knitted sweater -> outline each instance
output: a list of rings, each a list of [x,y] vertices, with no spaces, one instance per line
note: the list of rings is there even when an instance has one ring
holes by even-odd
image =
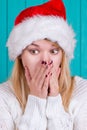
[[[87,130],[87,80],[81,78],[77,76],[75,78],[76,83],[75,84],[75,88],[73,92],[73,97],[72,95],[71,101],[69,107],[69,111],[67,112],[65,111],[63,106],[62,103],[62,99],[60,93],[58,96],[54,97],[49,97],[46,99],[42,99],[38,97],[32,96],[34,95],[29,95],[28,98],[24,113],[22,113],[22,110],[18,101],[13,92],[9,81],[4,83],[0,85],[0,130],[17,130],[15,129],[22,130],[64,130]]]

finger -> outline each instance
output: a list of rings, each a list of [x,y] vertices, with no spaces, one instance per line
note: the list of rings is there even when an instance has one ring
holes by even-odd
[[[58,82],[57,71],[53,68],[52,72],[50,76],[50,87],[55,86],[53,87],[57,86]]]
[[[48,65],[46,69],[42,74],[40,78],[41,79],[42,79],[46,76],[47,78],[48,73],[49,75],[53,67],[53,62],[52,62],[49,64]]]
[[[37,66],[36,71],[36,72],[33,77],[36,79],[40,77],[41,74],[42,76],[42,73],[46,70],[47,66],[43,64],[41,64]]]
[[[41,68],[39,76],[41,75],[48,69],[49,72],[49,68],[53,66],[52,63],[53,65],[53,61],[51,61],[48,65],[47,62],[44,62],[44,64],[42,60],[42,67],[43,68]]]
[[[38,80],[40,80],[44,73],[46,73],[48,69],[48,66],[47,65],[43,65],[41,69],[40,70],[40,71],[37,75]]]
[[[58,79],[61,71],[61,70],[60,66],[57,71],[55,68],[54,68],[52,72],[53,77],[57,79]]]
[[[52,76],[50,77],[54,78],[57,78],[57,72],[54,67],[52,70]]]
[[[39,83],[43,88],[43,85],[45,78],[48,79],[50,73],[53,66],[51,64],[42,74],[39,79]]]
[[[49,80],[49,76],[50,75],[46,76],[43,84],[42,89],[43,91],[45,89],[47,92],[48,88]]]

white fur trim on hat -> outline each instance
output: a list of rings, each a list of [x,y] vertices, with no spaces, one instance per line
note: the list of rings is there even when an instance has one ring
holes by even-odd
[[[10,59],[15,60],[22,52],[24,48],[25,48],[33,42],[37,40],[41,40],[42,39],[47,38],[52,41],[55,42],[57,42],[65,52],[68,59],[69,60],[71,60],[73,57],[74,50],[76,41],[74,37],[75,37],[74,31],[73,30],[71,26],[69,26],[67,22],[62,18],[55,16],[41,16],[37,15],[39,16],[33,16],[35,17],[25,19],[24,21],[15,26],[14,27],[9,37],[7,42],[7,46],[9,50],[9,53]]]

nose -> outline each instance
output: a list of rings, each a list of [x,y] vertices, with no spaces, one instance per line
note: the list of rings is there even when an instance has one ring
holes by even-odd
[[[46,52],[45,51],[42,55],[41,59],[42,63],[49,64],[52,62],[52,58],[51,58],[50,54],[49,54]]]

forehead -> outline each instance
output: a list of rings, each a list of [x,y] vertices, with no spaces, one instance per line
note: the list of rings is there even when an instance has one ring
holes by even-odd
[[[45,40],[38,40],[30,44],[29,46],[31,46],[31,45],[39,47],[41,46],[45,47],[43,46],[51,46],[60,47],[57,42],[53,42],[47,39],[43,39]]]

